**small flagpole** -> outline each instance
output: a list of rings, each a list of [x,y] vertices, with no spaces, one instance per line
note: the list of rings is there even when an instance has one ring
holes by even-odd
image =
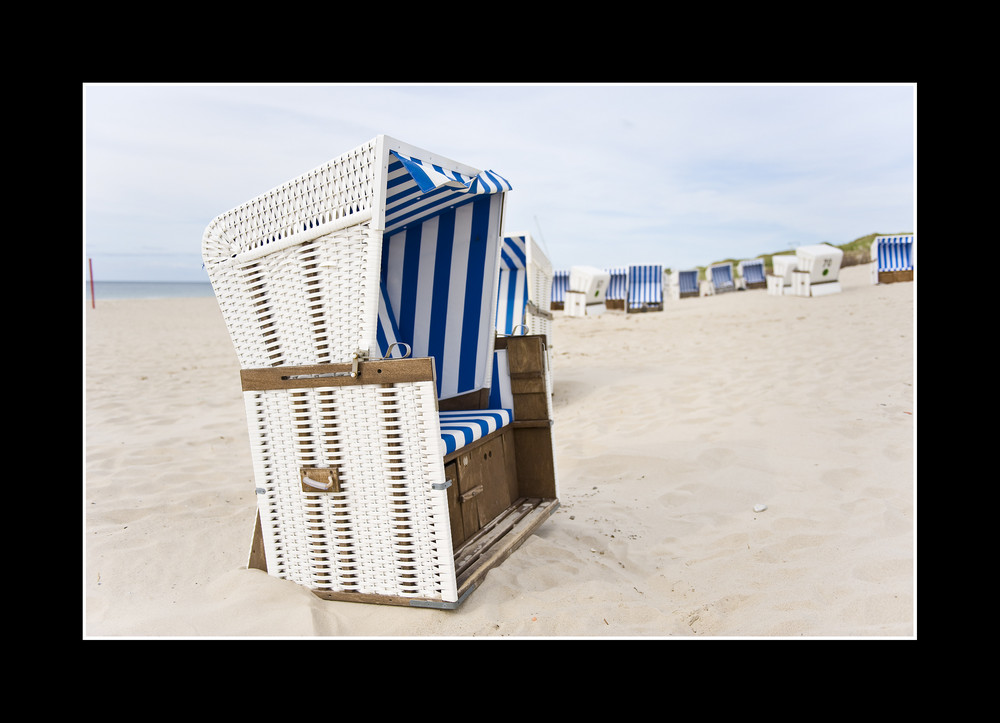
[[[88,261],[90,273],[90,280],[91,292],[92,308],[96,308],[95,304],[94,289],[94,285],[92,263],[92,259],[88,257]]]

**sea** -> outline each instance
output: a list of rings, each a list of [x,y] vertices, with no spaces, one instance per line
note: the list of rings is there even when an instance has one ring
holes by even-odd
[[[85,299],[88,304],[98,303],[102,300],[127,299],[193,298],[198,297],[213,297],[214,293],[210,282],[130,281],[94,281],[93,298],[91,294],[91,286],[89,281],[85,281]]]

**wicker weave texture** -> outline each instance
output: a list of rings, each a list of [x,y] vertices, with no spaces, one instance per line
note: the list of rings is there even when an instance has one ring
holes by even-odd
[[[203,256],[207,266],[234,256],[269,252],[269,247],[317,237],[339,226],[353,225],[362,215],[371,216],[376,201],[377,143],[373,140],[263,194],[216,218],[206,230],[203,239]]]
[[[423,598],[454,602],[457,596],[446,492],[434,486],[444,487],[435,391],[432,382],[415,382],[390,386],[364,385],[245,393],[264,545],[269,573],[318,590]],[[301,469],[333,467],[338,468],[341,492],[303,492]]]
[[[242,368],[348,362],[357,350],[374,353],[376,320],[378,304],[378,267],[382,237],[366,222],[246,260],[236,258],[207,267]]]

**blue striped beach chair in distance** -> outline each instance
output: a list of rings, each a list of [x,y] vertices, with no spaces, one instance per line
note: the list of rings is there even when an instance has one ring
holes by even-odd
[[[380,136],[215,218],[202,236],[203,259],[239,358],[250,435],[258,509],[248,566],[305,586],[323,599],[454,609],[558,507],[551,429],[545,398],[544,339],[534,335],[497,341],[495,328],[502,211],[511,185],[494,171],[483,171],[384,136]]]
[[[611,267],[604,270],[610,275],[608,286],[605,295],[605,305],[608,309],[621,310],[625,310],[628,293],[628,285],[629,283],[627,267]]]
[[[529,233],[504,236],[502,240],[498,292],[496,328],[500,335],[514,335],[541,334],[548,340],[551,332],[552,319],[551,304],[553,277],[551,263]]]
[[[732,291],[736,289],[732,271],[732,265],[729,261],[725,263],[715,264],[709,267],[706,272],[706,276],[713,286],[713,292],[716,294]]]
[[[872,284],[903,282],[913,280],[914,270],[914,257],[915,235],[882,235],[873,239],[870,249],[872,276]]]
[[[550,310],[564,310],[566,297],[566,293],[569,288],[569,270],[554,270],[553,275]]]
[[[765,266],[763,257],[751,260],[741,260],[738,265],[739,272],[744,282],[745,290],[767,288],[767,281],[765,271]]]
[[[688,270],[681,270],[677,272],[677,291],[679,299],[691,297],[696,297],[700,295],[699,274],[698,269],[692,269]]]
[[[630,265],[628,269],[628,295],[627,311],[631,313],[655,310],[663,311],[663,267],[659,265]]]

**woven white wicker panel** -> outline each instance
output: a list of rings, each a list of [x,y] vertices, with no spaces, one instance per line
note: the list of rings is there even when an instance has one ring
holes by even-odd
[[[248,259],[236,258],[206,266],[242,368],[348,362],[358,350],[371,351],[375,343],[375,324],[378,300],[378,268],[381,250],[381,234],[372,230],[370,223],[364,223],[285,247],[276,247],[268,254]]]
[[[416,382],[390,386],[364,385],[245,393],[264,545],[269,573],[320,590],[457,601],[457,590],[446,495],[443,471],[434,383]],[[341,492],[304,492],[301,488],[301,467],[338,467]]]
[[[378,159],[375,140],[348,152],[217,217],[206,230],[203,239],[203,256],[207,267],[236,255],[266,252],[269,246],[305,240],[327,233],[337,227],[355,223],[359,215],[371,215],[376,200],[375,185]]]

